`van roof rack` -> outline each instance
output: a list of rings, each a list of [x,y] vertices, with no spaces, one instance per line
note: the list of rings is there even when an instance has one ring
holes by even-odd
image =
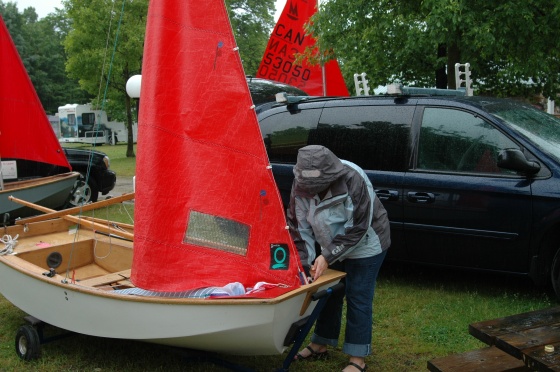
[[[466,88],[452,89],[426,88],[412,87],[406,87],[401,84],[388,84],[387,87],[387,95],[419,95],[442,96],[467,96]]]
[[[299,103],[313,97],[309,96],[291,96],[289,95],[285,92],[280,92],[275,94],[276,102],[279,103],[284,103],[289,105],[290,104]]]

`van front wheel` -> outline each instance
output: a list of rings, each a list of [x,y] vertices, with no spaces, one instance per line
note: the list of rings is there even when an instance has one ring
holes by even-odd
[[[95,180],[90,177],[86,183],[86,179],[82,174],[76,182],[73,192],[70,199],[70,204],[74,207],[92,202],[96,202],[98,199],[98,195],[99,191]]]
[[[556,252],[552,261],[551,270],[551,278],[552,286],[557,298],[560,300],[560,250],[559,248]]]

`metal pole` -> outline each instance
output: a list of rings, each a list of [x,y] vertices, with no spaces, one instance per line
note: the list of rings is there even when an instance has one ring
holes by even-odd
[[[321,65],[323,90],[323,96],[327,96],[327,80],[326,75],[325,64],[322,56],[321,58]],[[319,12],[320,6],[320,0],[317,0],[317,12]]]
[[[322,73],[323,91],[323,96],[327,96],[327,90],[326,73],[324,64],[322,64]]]

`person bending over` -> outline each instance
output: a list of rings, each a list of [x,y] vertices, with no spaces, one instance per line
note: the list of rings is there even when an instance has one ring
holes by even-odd
[[[294,170],[294,179],[287,216],[291,235],[296,245],[306,274],[316,281],[328,267],[345,272],[345,290],[331,295],[317,320],[310,344],[294,357],[299,360],[311,360],[327,356],[327,346],[337,346],[341,325],[344,296],[347,303],[347,320],[343,352],[350,356],[349,363],[344,371],[366,371],[365,357],[371,353],[374,290],[378,273],[390,244],[390,227],[386,211],[373,189],[372,185],[364,171],[353,163],[340,159],[326,147],[315,145],[300,148]]]

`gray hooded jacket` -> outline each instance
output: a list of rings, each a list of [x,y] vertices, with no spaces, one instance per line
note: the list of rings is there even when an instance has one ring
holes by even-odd
[[[295,178],[292,187],[288,218],[291,235],[298,249],[303,266],[310,267],[316,256],[315,241],[321,246],[321,253],[329,264],[347,258],[359,258],[375,256],[390,247],[390,230],[387,212],[376,195],[371,184],[364,171],[353,163],[338,159],[330,150],[322,146],[311,145],[299,149],[297,163],[294,169]],[[319,196],[323,192],[323,199]]]

